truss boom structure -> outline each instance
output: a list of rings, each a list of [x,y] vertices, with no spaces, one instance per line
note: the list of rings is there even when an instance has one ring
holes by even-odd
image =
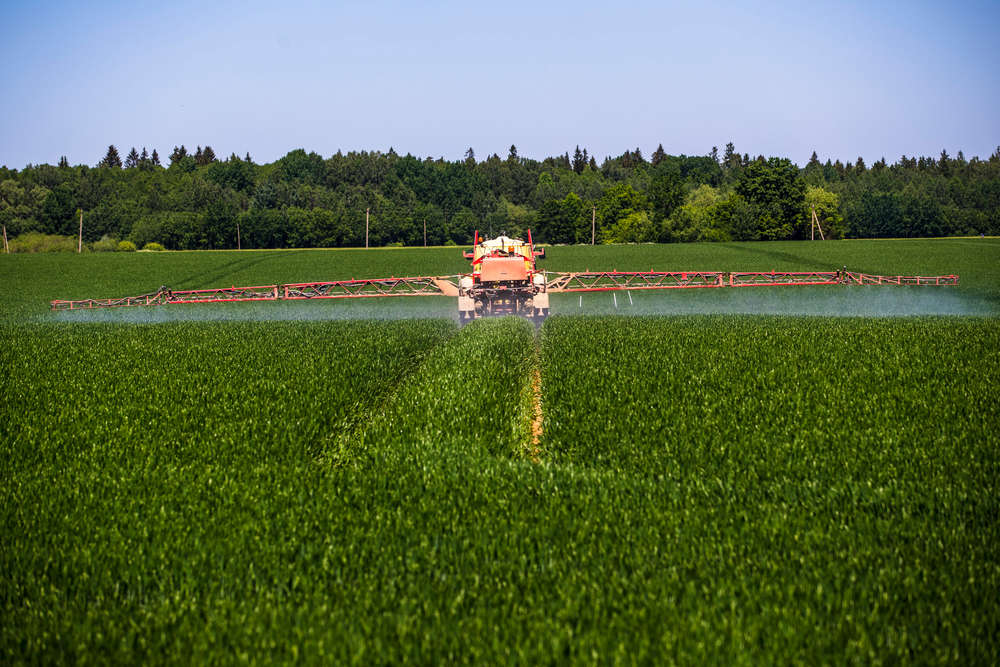
[[[824,272],[622,272],[603,272],[560,273],[547,283],[547,292],[572,292],[626,290],[756,286],[861,284],[899,285],[958,285],[958,275],[926,277],[892,276],[878,276],[842,271]]]
[[[440,277],[428,277],[351,280],[248,287],[236,287],[201,290],[171,290],[162,286],[157,292],[139,296],[116,299],[59,300],[51,301],[53,310],[70,310],[147,305],[167,305],[214,302],[261,301],[313,299],[432,295],[456,296],[458,291],[457,276]]]
[[[157,292],[138,296],[113,299],[57,300],[51,302],[53,310],[73,310],[131,306],[229,302],[386,297],[401,296],[459,296],[461,275],[449,276],[351,280],[195,290],[172,290],[162,286]],[[544,273],[546,293],[624,290],[682,289],[689,288],[812,285],[890,285],[937,286],[958,285],[958,275],[932,276],[881,276],[844,271],[822,272],[610,272]]]

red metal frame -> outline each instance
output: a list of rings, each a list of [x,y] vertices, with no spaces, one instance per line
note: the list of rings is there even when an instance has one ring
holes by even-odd
[[[846,272],[629,272],[606,272],[562,273],[547,283],[547,292],[572,292],[657,289],[800,285],[873,284],[921,285],[958,285],[958,275],[929,277],[875,276]]]
[[[442,279],[451,282],[453,276],[435,278],[431,277],[376,279],[290,284],[280,286],[283,299],[348,298],[392,296],[439,295],[446,294],[438,284]]]
[[[386,297],[391,296],[455,296],[459,293],[458,280],[463,276],[456,276],[349,280],[249,287],[175,291],[162,288],[155,293],[118,299],[56,300],[51,302],[53,310],[71,310],[128,306],[250,301]],[[863,285],[958,285],[959,275],[925,277],[917,276],[881,276],[848,272],[613,272],[556,273],[546,286],[546,292],[583,292],[594,291],[758,286],[856,284]]]

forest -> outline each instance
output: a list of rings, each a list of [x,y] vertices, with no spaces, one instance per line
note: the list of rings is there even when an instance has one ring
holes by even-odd
[[[721,153],[715,147],[705,156],[668,155],[661,144],[646,158],[638,147],[599,162],[584,149],[540,161],[520,156],[513,144],[505,158],[495,154],[479,161],[471,147],[460,161],[398,155],[395,150],[337,153],[327,158],[300,148],[269,164],[256,164],[249,154],[219,159],[209,145],[192,152],[180,145],[162,163],[158,153],[132,148],[123,160],[113,144],[96,166],[71,166],[64,156],[57,165],[29,165],[20,170],[0,166],[0,219],[13,251],[76,251],[81,215],[84,250],[276,248],[471,244],[476,229],[488,235],[524,236],[530,228],[535,241],[550,244],[789,240],[821,238],[813,223],[813,210],[824,239],[1000,235],[1000,147],[986,160],[942,153],[937,157],[901,157],[890,165],[883,157],[868,167],[863,159],[822,161],[815,152],[803,168],[786,158],[741,155],[730,142]]]

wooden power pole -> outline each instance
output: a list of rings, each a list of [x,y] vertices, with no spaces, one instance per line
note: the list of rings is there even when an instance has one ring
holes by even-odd
[[[427,236],[426,223],[426,219],[423,220],[424,230],[424,246],[426,249],[427,245]]]
[[[369,247],[369,218],[370,206],[366,210],[366,249],[370,248]]]
[[[79,211],[79,227],[78,248],[78,253],[82,253],[82,208]]]
[[[817,215],[815,211],[815,207],[813,204],[811,207],[812,210],[811,215],[811,240],[815,240],[815,232],[818,227],[821,235],[821,240],[825,241],[825,237],[821,228]]]
[[[9,254],[9,246],[7,238],[6,229],[4,224],[3,229],[4,246],[6,254]]]
[[[595,242],[596,224],[596,205],[592,209],[592,246]]]

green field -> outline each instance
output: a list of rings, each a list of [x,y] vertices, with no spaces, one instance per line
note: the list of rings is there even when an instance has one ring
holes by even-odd
[[[167,285],[177,289],[361,277],[456,274],[465,268],[459,249],[0,256],[0,655],[5,664],[351,663],[836,664],[996,664],[1000,647],[1000,436],[1000,318],[1000,241],[951,240],[549,248],[546,269],[804,270],[843,267],[868,273],[961,274],[960,287],[698,290],[623,294],[563,295],[543,328],[510,317],[457,327],[450,299],[201,305],[52,314],[50,299],[125,296]],[[531,442],[534,369],[540,370],[544,429],[536,452]]]

